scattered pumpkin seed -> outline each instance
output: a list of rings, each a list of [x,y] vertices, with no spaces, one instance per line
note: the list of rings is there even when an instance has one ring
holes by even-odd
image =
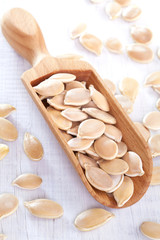
[[[153,90],[156,91],[159,95],[160,93],[160,85],[154,85],[156,86],[152,86]]]
[[[86,104],[91,101],[90,93],[88,89],[80,88],[74,88],[76,89],[72,89],[68,91],[67,92],[65,96],[64,103],[64,104],[68,105],[79,106]]]
[[[135,79],[127,77],[128,78],[125,78],[120,82],[119,87],[121,94],[130,98],[130,100],[134,102],[138,94],[139,90],[139,83]]]
[[[89,107],[93,108],[97,108],[97,105],[91,100],[90,102],[82,106],[85,108],[91,108]]]
[[[87,166],[90,165],[88,166],[98,167],[98,165],[95,160],[91,158],[84,154],[78,152],[77,157],[78,155],[79,164],[80,162],[81,167],[85,169],[85,166]]]
[[[78,134],[78,132],[79,124],[67,130],[67,133],[73,135],[73,136],[77,136]]]
[[[74,81],[76,78],[76,76],[72,74],[68,73],[55,73],[57,74],[53,74],[49,79],[59,80],[64,83],[68,83]]]
[[[111,178],[113,182],[113,186],[109,191],[108,189],[107,193],[111,193],[118,189],[121,185],[122,184],[124,179],[124,175],[123,174],[121,175],[110,175]]]
[[[12,112],[16,110],[16,108],[9,104],[0,104],[0,117],[4,117],[5,118],[9,116]]]
[[[120,95],[115,95],[115,97],[122,107],[128,114],[132,112],[133,110],[133,104],[131,100],[130,100],[128,96]]]
[[[95,119],[88,119],[84,121],[79,125],[78,132],[78,137],[79,137],[83,139],[96,139],[103,135],[103,134],[105,130],[105,125],[102,121]]]
[[[116,92],[116,86],[115,85],[111,80],[107,79],[103,79],[108,88],[112,93],[114,95]]]
[[[7,236],[3,234],[0,234],[0,240],[4,240],[7,239]]]
[[[122,207],[132,196],[134,191],[134,186],[133,182],[130,177],[124,176],[124,178],[123,182],[118,189],[113,192],[113,195],[117,203],[118,207]]]
[[[96,153],[102,158],[106,160],[112,160],[116,158],[117,156],[118,151],[118,147],[116,143],[114,141],[103,135],[104,136],[102,136],[98,139],[95,141],[94,146]]]
[[[83,56],[77,54],[67,53],[69,54],[64,54],[56,56],[56,58],[60,58],[70,60],[78,60],[83,59]]]
[[[17,139],[18,135],[18,133],[16,127],[8,120],[4,118],[0,117],[0,138],[7,141],[15,141]]]
[[[159,111],[160,111],[160,98],[159,98],[156,103],[156,106]]]
[[[41,185],[42,181],[42,179],[38,176],[34,174],[26,173],[27,174],[23,174],[17,177],[12,183],[12,185],[19,187],[23,189],[25,189],[32,190],[37,188]]]
[[[151,181],[150,185],[160,185],[160,166],[155,166],[157,167],[153,167],[153,169]]]
[[[116,215],[103,209],[99,208],[94,208],[85,211],[79,214],[76,218],[74,223],[76,227],[77,228],[81,231],[89,231],[97,228],[103,225]]]
[[[104,122],[105,123],[111,124],[115,124],[116,123],[116,119],[110,114],[99,109],[95,108],[83,108],[82,111],[83,111],[92,117],[100,120]]]
[[[133,43],[135,44],[131,44],[126,47],[126,50],[129,57],[133,60],[139,63],[149,63],[153,60],[154,56],[154,54],[152,50],[152,49],[147,46],[143,44],[137,43]]]
[[[138,122],[134,122],[135,126],[139,129],[138,130],[145,140],[147,142],[150,136],[150,132],[142,123]]]
[[[128,8],[123,9],[122,14],[122,18],[126,21],[131,22],[137,20],[140,16],[142,12],[140,8],[139,7],[134,5],[131,5],[127,7]]]
[[[113,20],[120,16],[121,12],[122,9],[120,4],[116,2],[111,2],[107,3],[107,4],[105,8],[105,11],[109,18],[109,19]]]
[[[24,202],[24,206],[28,209],[31,214],[35,216],[40,218],[55,219],[61,217],[63,214],[63,208],[57,203],[51,200],[47,199],[36,199],[28,202]]]
[[[77,81],[73,81],[71,82],[66,84],[66,89],[67,91],[75,88],[85,88],[85,85],[81,82]]]
[[[104,133],[107,137],[112,139],[117,142],[121,142],[122,137],[122,133],[119,129],[112,125],[106,124],[105,127],[105,132]]]
[[[81,23],[75,27],[72,31],[71,33],[71,37],[72,39],[76,39],[78,37],[83,33],[86,31],[87,27],[88,26],[84,23]]]
[[[148,141],[149,146],[151,150],[152,156],[153,157],[160,156],[160,134],[156,134],[156,135],[151,136]]]
[[[24,139],[23,144],[24,150],[26,154],[29,158],[30,159],[34,161],[38,161],[42,159],[44,153],[42,145],[38,139],[34,136],[27,132],[26,132],[24,136]]]
[[[0,160],[1,160],[7,155],[9,151],[9,147],[5,144],[0,144]]]
[[[140,227],[141,232],[147,237],[151,239],[160,239],[160,224],[155,222],[143,222]]]
[[[61,114],[62,116],[69,120],[74,122],[81,121],[82,121],[88,118],[88,115],[81,110],[77,108],[68,108],[64,110],[61,112]]]
[[[102,51],[103,45],[102,41],[100,39],[93,35],[88,33],[84,33],[86,34],[81,35],[79,39],[80,42],[82,46],[91,52],[95,53],[96,55],[100,55]]]
[[[94,140],[88,139],[82,139],[75,137],[77,138],[73,138],[68,141],[68,145],[70,146],[73,151],[82,151],[87,149],[92,145]]]
[[[131,0],[113,0],[118,3],[123,7],[128,6],[131,2]]]
[[[133,25],[132,27],[131,25],[131,35],[134,41],[135,41],[142,44],[147,44],[151,42],[153,35],[150,29],[145,27]]]
[[[156,85],[160,85],[160,72],[154,72],[150,74],[146,77],[145,81],[145,85],[148,86],[155,86],[156,88]]]
[[[12,214],[17,210],[18,206],[19,203],[17,198],[12,194],[8,193],[2,193],[4,194],[0,194],[0,219],[4,218]]]
[[[120,159],[113,159],[112,161],[108,161],[102,160],[103,161],[98,161],[100,168],[101,168],[106,172],[111,175],[119,175],[123,174],[127,172],[129,168],[129,165],[124,160]]]
[[[111,178],[106,172],[101,169],[100,168],[87,165],[85,165],[85,174],[87,179],[91,185],[97,189],[101,190],[102,191],[107,191],[111,189],[113,185],[113,182]]]
[[[152,111],[154,112],[150,112],[144,116],[143,121],[143,123],[145,126],[146,127],[149,129],[154,130],[159,130],[160,128],[160,112],[156,111]]]
[[[106,41],[105,45],[107,49],[111,52],[118,54],[122,54],[122,45],[120,41],[118,40],[120,39],[114,38],[110,38]]]
[[[117,157],[120,158],[124,156],[126,154],[127,150],[127,145],[123,142],[119,142],[121,143],[117,143],[118,149]]]

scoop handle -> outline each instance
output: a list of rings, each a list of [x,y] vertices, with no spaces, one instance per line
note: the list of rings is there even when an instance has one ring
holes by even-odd
[[[3,16],[1,27],[2,27],[2,31],[5,37],[8,42],[16,51],[18,53],[27,60],[34,66],[40,62],[43,58],[49,55],[41,30],[33,16],[29,13],[23,9],[19,8],[14,8],[10,10]]]

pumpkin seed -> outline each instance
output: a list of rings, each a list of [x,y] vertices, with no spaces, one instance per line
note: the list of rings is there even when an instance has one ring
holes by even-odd
[[[130,177],[124,176],[124,178],[123,182],[119,188],[113,192],[113,195],[117,203],[118,207],[122,207],[132,196],[134,191],[134,186],[133,182]]]
[[[96,153],[93,145],[92,146],[84,151],[92,158],[96,160],[100,158],[98,154]]]
[[[157,87],[154,85],[160,85],[160,72],[154,72],[150,74],[146,77],[145,81],[145,85],[148,86],[153,86]]]
[[[139,90],[139,84],[135,79],[131,78],[127,78],[129,77],[125,78],[120,82],[119,87],[121,94],[130,98],[130,100],[134,102],[138,94]]]
[[[88,33],[84,33],[86,34],[81,35],[79,39],[80,42],[82,46],[91,52],[95,53],[96,55],[100,55],[102,51],[103,45],[102,41],[100,39],[93,35]]]
[[[159,130],[160,128],[160,112],[156,111],[152,111],[154,112],[150,112],[144,116],[143,121],[143,123],[145,126],[146,127],[153,130]]]
[[[131,0],[113,0],[118,3],[122,6],[125,7],[123,6],[128,6],[131,2]]]
[[[118,40],[120,39],[114,38],[110,38],[106,41],[105,45],[107,49],[111,52],[119,54],[122,54],[122,45],[120,41]]]
[[[109,19],[113,20],[120,16],[121,12],[122,9],[120,4],[116,2],[110,2],[106,5],[105,10],[106,14],[108,15]]]
[[[68,145],[70,146],[73,151],[82,151],[87,149],[93,144],[93,140],[89,139],[82,139],[75,137],[77,138],[73,138],[68,141]]]
[[[4,117],[5,118],[9,116],[12,112],[16,110],[16,108],[9,104],[0,104],[0,117]]]
[[[159,98],[156,103],[156,106],[159,111],[160,109],[160,98]]]
[[[144,173],[142,165],[142,161],[139,155],[134,152],[130,151],[129,151],[123,156],[123,160],[126,161],[129,167],[129,170],[124,174],[131,177],[142,176]]]
[[[93,85],[91,85],[89,86],[90,94],[91,98],[93,101],[97,106],[99,108],[104,111],[109,111],[109,105],[106,98],[98,91],[95,89]]]
[[[103,160],[99,162],[100,161],[98,161],[100,168],[101,168],[107,173],[111,175],[119,175],[123,174],[127,172],[129,168],[128,163],[121,159],[115,159],[111,161],[107,161]]]
[[[69,133],[68,135],[65,131],[60,130],[64,137],[67,142],[71,139],[72,139],[72,137]]]
[[[0,240],[4,240],[8,237],[6,235],[2,234],[0,234]]]
[[[76,227],[77,228],[81,231],[89,231],[97,228],[103,225],[116,215],[103,209],[99,208],[94,208],[85,211],[79,214],[76,218],[74,223]]]
[[[118,149],[117,157],[120,158],[124,156],[126,154],[127,150],[127,145],[123,142],[119,142],[121,143],[117,143]]]
[[[122,184],[124,179],[124,175],[123,174],[121,175],[110,175],[111,178],[113,182],[113,186],[109,191],[108,189],[107,193],[111,193],[118,189],[121,185]]]
[[[141,232],[147,237],[151,239],[160,239],[160,224],[155,222],[143,222],[140,227]]]
[[[50,78],[46,80],[41,82],[41,83],[34,87],[33,87],[35,91],[39,94],[47,97],[51,96],[55,96],[63,92],[64,90],[64,83],[63,85],[62,81],[53,79],[54,78]]]
[[[138,122],[134,122],[135,126],[139,129],[138,130],[145,140],[147,142],[150,136],[150,132],[142,123]]]
[[[76,39],[78,37],[84,32],[86,31],[87,27],[88,26],[84,23],[81,23],[75,27],[72,31],[71,33],[71,37],[72,39]]]
[[[78,156],[77,154],[79,162],[81,166],[81,167],[85,169],[85,165],[86,166],[90,165],[88,166],[98,167],[98,165],[95,160],[83,154],[78,152]]]
[[[131,100],[130,100],[128,96],[120,95],[115,95],[115,97],[122,107],[128,114],[132,112],[133,110],[133,104]]]
[[[85,165],[85,174],[87,179],[91,185],[97,189],[101,190],[102,191],[107,191],[111,189],[113,185],[113,182],[111,178],[106,172],[101,169],[100,168],[87,165]]]
[[[76,78],[76,76],[72,74],[68,73],[55,73],[57,74],[53,74],[49,79],[59,80],[64,83],[68,83],[74,81]]]
[[[26,132],[24,136],[24,139],[23,144],[24,150],[29,159],[33,160],[34,161],[38,161],[42,159],[44,153],[42,145],[38,139],[34,136],[27,132]]]
[[[7,155],[9,151],[9,147],[5,144],[0,144],[0,160],[1,160]]]
[[[78,60],[83,59],[83,56],[77,54],[67,53],[69,54],[64,54],[56,56],[56,58],[60,58],[70,60]]]
[[[115,85],[111,80],[107,79],[103,79],[108,88],[112,93],[114,95],[116,92],[116,86]]]
[[[36,199],[28,202],[24,202],[24,206],[28,209],[31,214],[35,216],[40,218],[55,219],[61,217],[63,214],[63,208],[57,203],[51,200],[47,199]]]
[[[153,167],[153,169],[151,181],[150,185],[160,185],[160,166],[155,166],[157,167]]]
[[[12,183],[12,185],[17,186],[23,189],[25,189],[32,190],[37,188],[41,185],[42,181],[42,179],[38,176],[34,174],[26,173],[27,174],[23,174],[17,177]]]
[[[102,121],[95,119],[88,119],[84,121],[79,125],[78,133],[78,137],[85,139],[96,139],[103,135],[103,134],[105,130],[105,125]]]
[[[0,194],[0,219],[4,218],[12,214],[17,210],[18,206],[19,203],[17,198],[13,195],[9,193],[2,193],[4,194]]]
[[[88,115],[79,109],[77,108],[68,108],[64,110],[61,112],[61,114],[62,116],[71,121],[75,122],[84,120],[88,118]]]
[[[49,98],[47,96],[39,95],[40,100],[42,101],[47,98]]]
[[[86,104],[91,101],[90,93],[88,89],[80,88],[74,88],[76,89],[72,89],[68,91],[67,92],[65,96],[64,103],[64,104],[69,105],[80,106]]]
[[[85,86],[82,82],[76,81],[71,82],[66,84],[66,89],[67,91],[75,88],[85,88]]]
[[[134,5],[131,5],[127,7],[128,8],[123,9],[122,14],[122,18],[126,21],[131,22],[137,20],[140,16],[142,12],[140,8]]]
[[[82,106],[85,108],[97,108],[97,105],[91,100],[90,102]]]
[[[104,136],[102,136],[98,139],[95,141],[94,146],[96,153],[102,158],[106,160],[111,160],[117,157],[118,150],[118,146],[117,145],[114,141],[103,135]]]
[[[105,127],[105,132],[104,133],[107,137],[112,139],[117,142],[121,142],[122,137],[122,133],[119,129],[112,125],[106,124]]]
[[[131,26],[131,35],[134,41],[139,42],[137,43],[148,44],[150,42],[151,42],[153,35],[150,29],[145,27],[140,26],[136,26],[135,25]]]
[[[49,115],[57,127],[62,130],[67,130],[71,128],[72,126],[72,122],[62,116],[60,111],[56,110],[51,107],[48,107],[47,110]]]
[[[149,63],[153,60],[154,56],[154,54],[152,50],[153,49],[151,49],[147,46],[143,44],[137,43],[132,44],[128,45],[126,49],[127,51],[128,56],[133,60],[139,63]]]
[[[157,86],[152,86],[153,89],[159,94],[160,94],[160,85],[155,85]]]
[[[150,137],[148,143],[150,147],[152,154],[153,157],[160,156],[160,134],[156,134],[156,135]]]
[[[78,132],[79,124],[67,130],[67,133],[73,135],[73,136],[77,136],[78,134]]]
[[[18,133],[16,127],[8,120],[4,118],[1,118],[0,116],[0,138],[7,141],[15,141],[17,139],[18,135]]]
[[[74,107],[72,106],[64,105],[64,102],[65,92],[62,93],[52,98],[48,98],[47,101],[48,104],[58,110],[64,110],[70,107]]]
[[[104,122],[105,123],[111,124],[115,124],[116,123],[116,119],[110,114],[101,110],[100,110],[96,108],[83,108],[82,111],[83,111],[92,117],[100,120]]]

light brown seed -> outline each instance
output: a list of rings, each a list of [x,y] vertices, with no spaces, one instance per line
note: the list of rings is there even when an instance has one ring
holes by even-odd
[[[88,33],[84,33],[86,34],[81,35],[79,39],[80,42],[84,48],[85,48],[91,52],[95,53],[96,55],[100,55],[102,51],[103,45],[102,41],[100,39],[93,35]]]
[[[145,81],[145,85],[148,86],[155,86],[156,88],[156,85],[160,85],[160,72],[154,72],[150,74],[146,77]]]
[[[79,125],[78,132],[78,137],[79,137],[83,139],[96,139],[103,135],[103,134],[105,130],[105,125],[102,121],[95,119],[88,119],[84,121]]]
[[[142,176],[144,173],[142,165],[142,161],[139,155],[134,152],[130,151],[129,151],[123,156],[123,160],[126,161],[127,165],[128,163],[129,168],[127,172],[124,174],[131,177]]]
[[[83,108],[82,111],[83,111],[92,117],[100,120],[104,122],[105,123],[111,124],[115,124],[116,123],[116,119],[110,114],[99,109],[95,108]]]
[[[143,44],[137,43],[133,43],[135,44],[131,44],[126,47],[126,50],[129,57],[133,60],[139,63],[149,63],[153,60],[154,56],[154,54],[152,50],[152,49],[147,46]]]
[[[150,185],[160,185],[160,166],[155,166],[157,167],[153,167],[153,169],[151,181]]]
[[[91,158],[84,154],[78,152],[77,157],[78,155],[79,164],[80,162],[81,167],[85,169],[85,166],[87,166],[90,165],[88,166],[98,167],[98,165],[95,160]]]
[[[105,11],[109,18],[109,19],[113,20],[120,16],[121,12],[122,9],[120,4],[116,2],[111,2],[107,3],[107,4],[105,8]]]
[[[84,108],[97,108],[97,106],[92,100],[87,104],[83,105]]]
[[[156,134],[156,135],[151,136],[149,139],[148,143],[153,157],[160,156],[160,134]]]
[[[159,130],[160,128],[160,112],[156,111],[152,111],[154,112],[150,112],[144,116],[143,121],[143,123],[145,126],[146,127],[149,129],[154,130]]]
[[[56,58],[60,58],[70,60],[78,60],[83,59],[83,56],[76,54],[70,53],[66,53],[68,54],[57,55]]]
[[[83,33],[86,31],[87,27],[88,26],[84,23],[81,23],[79,24],[73,29],[71,33],[71,37],[72,39],[76,39],[78,37]]]
[[[18,133],[16,127],[8,120],[4,118],[1,118],[0,116],[0,139],[2,139],[8,141],[15,141],[17,139],[18,135]]]
[[[53,79],[54,78],[50,78],[46,80],[41,82],[41,83],[34,87],[33,87],[35,91],[41,95],[48,97],[51,96],[55,96],[63,92],[64,90],[64,83],[63,85],[62,81]]]
[[[36,199],[28,202],[24,202],[24,206],[28,209],[31,214],[35,216],[40,218],[55,219],[61,217],[63,214],[63,208],[57,203],[51,200],[47,199]]]
[[[160,111],[160,98],[159,98],[156,103],[156,106],[159,111]]]
[[[16,108],[9,104],[0,104],[0,117],[4,117],[5,118],[9,116],[12,112],[16,110]]]
[[[124,6],[122,7],[126,6],[130,5],[131,1],[132,0],[113,0],[118,3],[122,6]]]
[[[145,27],[140,26],[136,26],[135,25],[131,26],[131,35],[134,41],[139,42],[137,43],[148,44],[150,42],[151,42],[153,35],[150,29]]]
[[[160,85],[154,85],[156,86],[152,86],[153,90],[156,91],[159,95],[160,93]]]
[[[160,224],[155,222],[143,222],[140,227],[141,232],[147,237],[151,239],[160,239]]]
[[[129,168],[128,163],[121,159],[115,159],[111,161],[98,161],[100,167],[106,172],[111,175],[119,175],[123,174],[127,172]]]
[[[139,90],[139,83],[137,82],[138,81],[132,78],[127,77],[125,78],[120,82],[119,87],[121,94],[123,94],[125,96],[129,97],[130,100],[134,102],[138,94]]]
[[[7,236],[3,234],[0,234],[0,240],[4,240],[7,239]]]
[[[105,127],[105,132],[104,133],[107,137],[112,139],[117,142],[121,142],[122,137],[122,133],[119,129],[112,125],[106,124]]]
[[[131,5],[127,7],[128,8],[123,9],[122,14],[122,18],[126,21],[131,22],[137,20],[140,16],[142,12],[140,8],[139,7],[134,5]]]
[[[91,185],[97,189],[101,190],[102,191],[107,191],[111,189],[113,185],[113,182],[111,178],[106,172],[101,169],[97,167],[93,167],[88,165],[85,165],[85,174],[87,179]]]
[[[113,94],[117,93],[116,92],[116,86],[115,85],[111,80],[107,79],[103,79],[108,88],[112,93]]]
[[[122,54],[122,45],[120,41],[118,40],[120,39],[114,38],[110,38],[106,41],[105,45],[107,49],[111,52],[118,54]]]
[[[59,80],[60,81],[64,83],[68,83],[74,81],[76,78],[76,76],[72,74],[68,73],[55,73],[57,74],[53,74],[49,79]]]
[[[63,130],[67,130],[71,128],[72,126],[72,122],[62,116],[60,111],[56,110],[51,107],[48,107],[47,109],[48,113],[52,120],[59,129]]]
[[[150,132],[142,123],[138,122],[134,122],[135,125],[139,131],[141,135],[142,135],[145,140],[145,141],[149,141],[148,140],[150,136]]]
[[[116,190],[114,191],[113,195],[117,203],[118,207],[122,207],[132,196],[134,191],[134,186],[133,182],[130,177],[125,176],[123,182],[120,187]]]
[[[67,130],[67,133],[73,135],[73,136],[77,136],[78,134],[78,132],[79,124]]]
[[[82,139],[75,137],[77,138],[72,138],[72,139],[68,141],[68,145],[70,146],[73,151],[82,151],[87,149],[92,145],[94,140],[88,139]]]
[[[115,97],[122,107],[128,114],[132,112],[133,110],[133,104],[131,100],[130,101],[129,97],[122,95],[115,95]]]
[[[102,136],[98,139],[95,141],[94,146],[96,153],[102,158],[106,160],[111,160],[116,158],[117,156],[118,151],[118,147],[116,143],[114,141],[103,135],[104,136]]]
[[[88,118],[88,115],[81,110],[77,108],[68,108],[64,110],[61,112],[61,114],[62,116],[69,120],[74,122],[81,121],[82,121]]]
[[[120,158],[124,156],[126,154],[127,150],[127,145],[123,142],[119,142],[121,143],[117,143],[118,148],[118,152],[117,157]]]
[[[17,177],[12,183],[13,186],[16,186],[21,188],[24,189],[32,190],[37,188],[41,185],[42,181],[42,179],[38,176],[34,174],[26,173],[27,174],[23,174]]]
[[[63,135],[63,136],[67,142],[71,139],[72,139],[72,137],[69,133],[68,135],[65,131],[60,130]]]
[[[64,103],[64,104],[69,105],[77,106],[81,106],[86,104],[91,101],[90,93],[88,89],[80,88],[74,88],[76,89],[72,89],[68,91],[67,92],[65,96]]]
[[[75,88],[85,88],[85,86],[82,82],[78,81],[74,81],[66,84],[66,89],[67,91]]]
[[[0,144],[0,160],[1,160],[7,155],[9,151],[9,147],[5,144]]]
[[[112,179],[113,183],[113,187],[108,191],[107,192],[107,193],[111,193],[118,189],[121,185],[122,184],[124,179],[124,175],[123,174],[121,175],[110,175],[110,176]]]
[[[48,104],[58,110],[64,110],[68,108],[72,108],[70,107],[74,108],[74,106],[65,105],[64,102],[65,92],[62,93],[52,98],[48,98],[47,101]]]
[[[0,194],[0,219],[4,218],[12,214],[17,210],[19,203],[17,198],[13,195],[9,193],[2,193],[4,194]]]
[[[92,146],[84,151],[92,158],[96,160],[100,158],[98,154],[96,153],[93,145]]]
[[[89,231],[97,228],[103,225],[116,215],[103,209],[99,208],[92,208],[94,209],[89,209],[79,214],[76,218],[74,223],[76,227],[77,228],[81,231]]]
[[[105,96],[101,94],[98,90],[95,89],[93,85],[91,85],[89,86],[90,94],[91,98],[93,101],[97,106],[99,108],[104,111],[109,111],[109,105]]]

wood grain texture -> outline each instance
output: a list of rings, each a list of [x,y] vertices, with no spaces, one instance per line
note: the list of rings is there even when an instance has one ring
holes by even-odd
[[[137,177],[133,178],[134,185],[135,189],[132,198],[122,207],[127,207],[132,205],[142,198],[149,186],[152,172],[152,160],[148,145],[147,144],[138,132],[133,123],[104,83],[93,67],[85,61],[70,61],[54,58],[49,55],[40,29],[34,18],[27,12],[21,9],[13,9],[4,15],[2,23],[2,31],[7,40],[14,49],[31,63],[33,67],[22,75],[22,80],[26,88],[47,122],[51,130],[54,134],[69,158],[87,189],[94,198],[103,205],[113,208],[117,208],[117,204],[113,198],[106,195],[106,193],[95,189],[89,184],[79,163],[72,150],[68,146],[62,134],[55,125],[49,116],[45,107],[33,89],[33,87],[53,74],[61,72],[74,73],[79,81],[86,81],[87,85],[92,84],[107,98],[110,106],[110,113],[116,118],[117,122],[116,126],[122,131],[123,136],[123,140],[127,145],[129,150],[136,152],[141,157],[145,174],[141,177]]]

